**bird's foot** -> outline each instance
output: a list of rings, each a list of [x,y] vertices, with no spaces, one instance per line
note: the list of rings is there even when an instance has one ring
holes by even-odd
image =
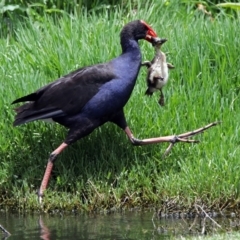
[[[40,205],[41,206],[42,206],[44,194],[43,193],[40,188],[37,192],[38,200],[38,201]]]
[[[187,132],[177,135],[162,136],[158,137],[143,139],[138,139],[134,137],[129,127],[126,127],[124,130],[131,142],[134,146],[147,145],[151,144],[162,143],[166,142],[170,143],[163,156],[166,156],[170,151],[175,144],[179,142],[188,143],[196,143],[200,142],[198,140],[190,139],[192,137],[198,134],[202,133],[206,130],[221,123],[222,122],[213,122],[203,127],[196,129],[192,131]]]
[[[180,134],[176,136],[171,137],[169,140],[170,143],[168,147],[165,151],[163,155],[163,157],[164,157],[169,154],[170,151],[174,145],[175,144],[179,142],[190,143],[197,143],[201,142],[199,140],[189,139],[191,137],[200,133],[202,133],[209,128],[210,128],[217,125],[221,123],[219,120],[218,122],[214,122],[207,125],[198,129],[184,133]]]

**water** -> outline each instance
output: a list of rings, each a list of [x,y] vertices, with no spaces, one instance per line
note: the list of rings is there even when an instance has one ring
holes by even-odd
[[[194,219],[161,219],[153,218],[153,212],[125,212],[123,213],[117,213],[92,215],[82,214],[70,214],[66,215],[62,214],[55,214],[51,215],[47,214],[40,214],[42,215],[0,213],[0,224],[11,233],[9,240],[32,239],[42,239],[49,240],[66,239],[70,240],[75,239],[129,239],[127,240],[136,239],[168,239],[174,236],[184,236],[194,233],[194,235],[201,233],[203,229],[203,220],[199,219],[194,222]],[[204,225],[205,230],[210,228],[209,226],[213,227],[214,223],[208,219],[208,224]],[[194,223],[191,231],[189,231],[189,227]],[[4,240],[4,235],[2,235]]]

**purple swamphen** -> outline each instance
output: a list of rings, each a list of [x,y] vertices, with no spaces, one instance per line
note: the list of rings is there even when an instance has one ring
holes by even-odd
[[[120,35],[122,50],[122,54],[109,62],[85,67],[76,70],[39,89],[35,92],[14,101],[13,104],[26,101],[28,102],[16,108],[16,113],[15,120],[13,124],[15,126],[37,120],[51,119],[69,129],[67,136],[63,143],[51,153],[48,162],[40,188],[38,192],[39,200],[41,202],[44,191],[47,187],[54,161],[59,154],[69,145],[89,134],[95,129],[108,121],[114,123],[124,130],[133,145],[141,145],[162,142],[162,138],[156,138],[141,140],[135,139],[127,124],[124,114],[123,108],[129,99],[134,87],[141,65],[141,53],[137,40],[144,39],[151,42],[152,37],[157,37],[156,33],[148,24],[141,20],[135,20],[124,26]]]

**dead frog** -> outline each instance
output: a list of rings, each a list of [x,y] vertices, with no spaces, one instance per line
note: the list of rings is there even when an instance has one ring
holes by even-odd
[[[167,70],[174,68],[174,66],[166,61],[166,54],[161,51],[161,47],[167,40],[168,39],[152,38],[152,44],[155,50],[155,55],[152,61],[146,61],[141,64],[141,66],[146,66],[148,69],[147,77],[146,79],[148,88],[145,93],[147,95],[152,95],[154,91],[160,90],[160,95],[159,104],[164,107],[164,96],[162,90],[163,86],[167,83],[169,75],[169,71]]]

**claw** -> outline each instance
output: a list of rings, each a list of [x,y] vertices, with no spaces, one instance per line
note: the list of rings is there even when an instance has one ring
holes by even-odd
[[[40,192],[40,188],[37,192],[38,197],[38,201],[40,205],[42,205],[43,193]]]

